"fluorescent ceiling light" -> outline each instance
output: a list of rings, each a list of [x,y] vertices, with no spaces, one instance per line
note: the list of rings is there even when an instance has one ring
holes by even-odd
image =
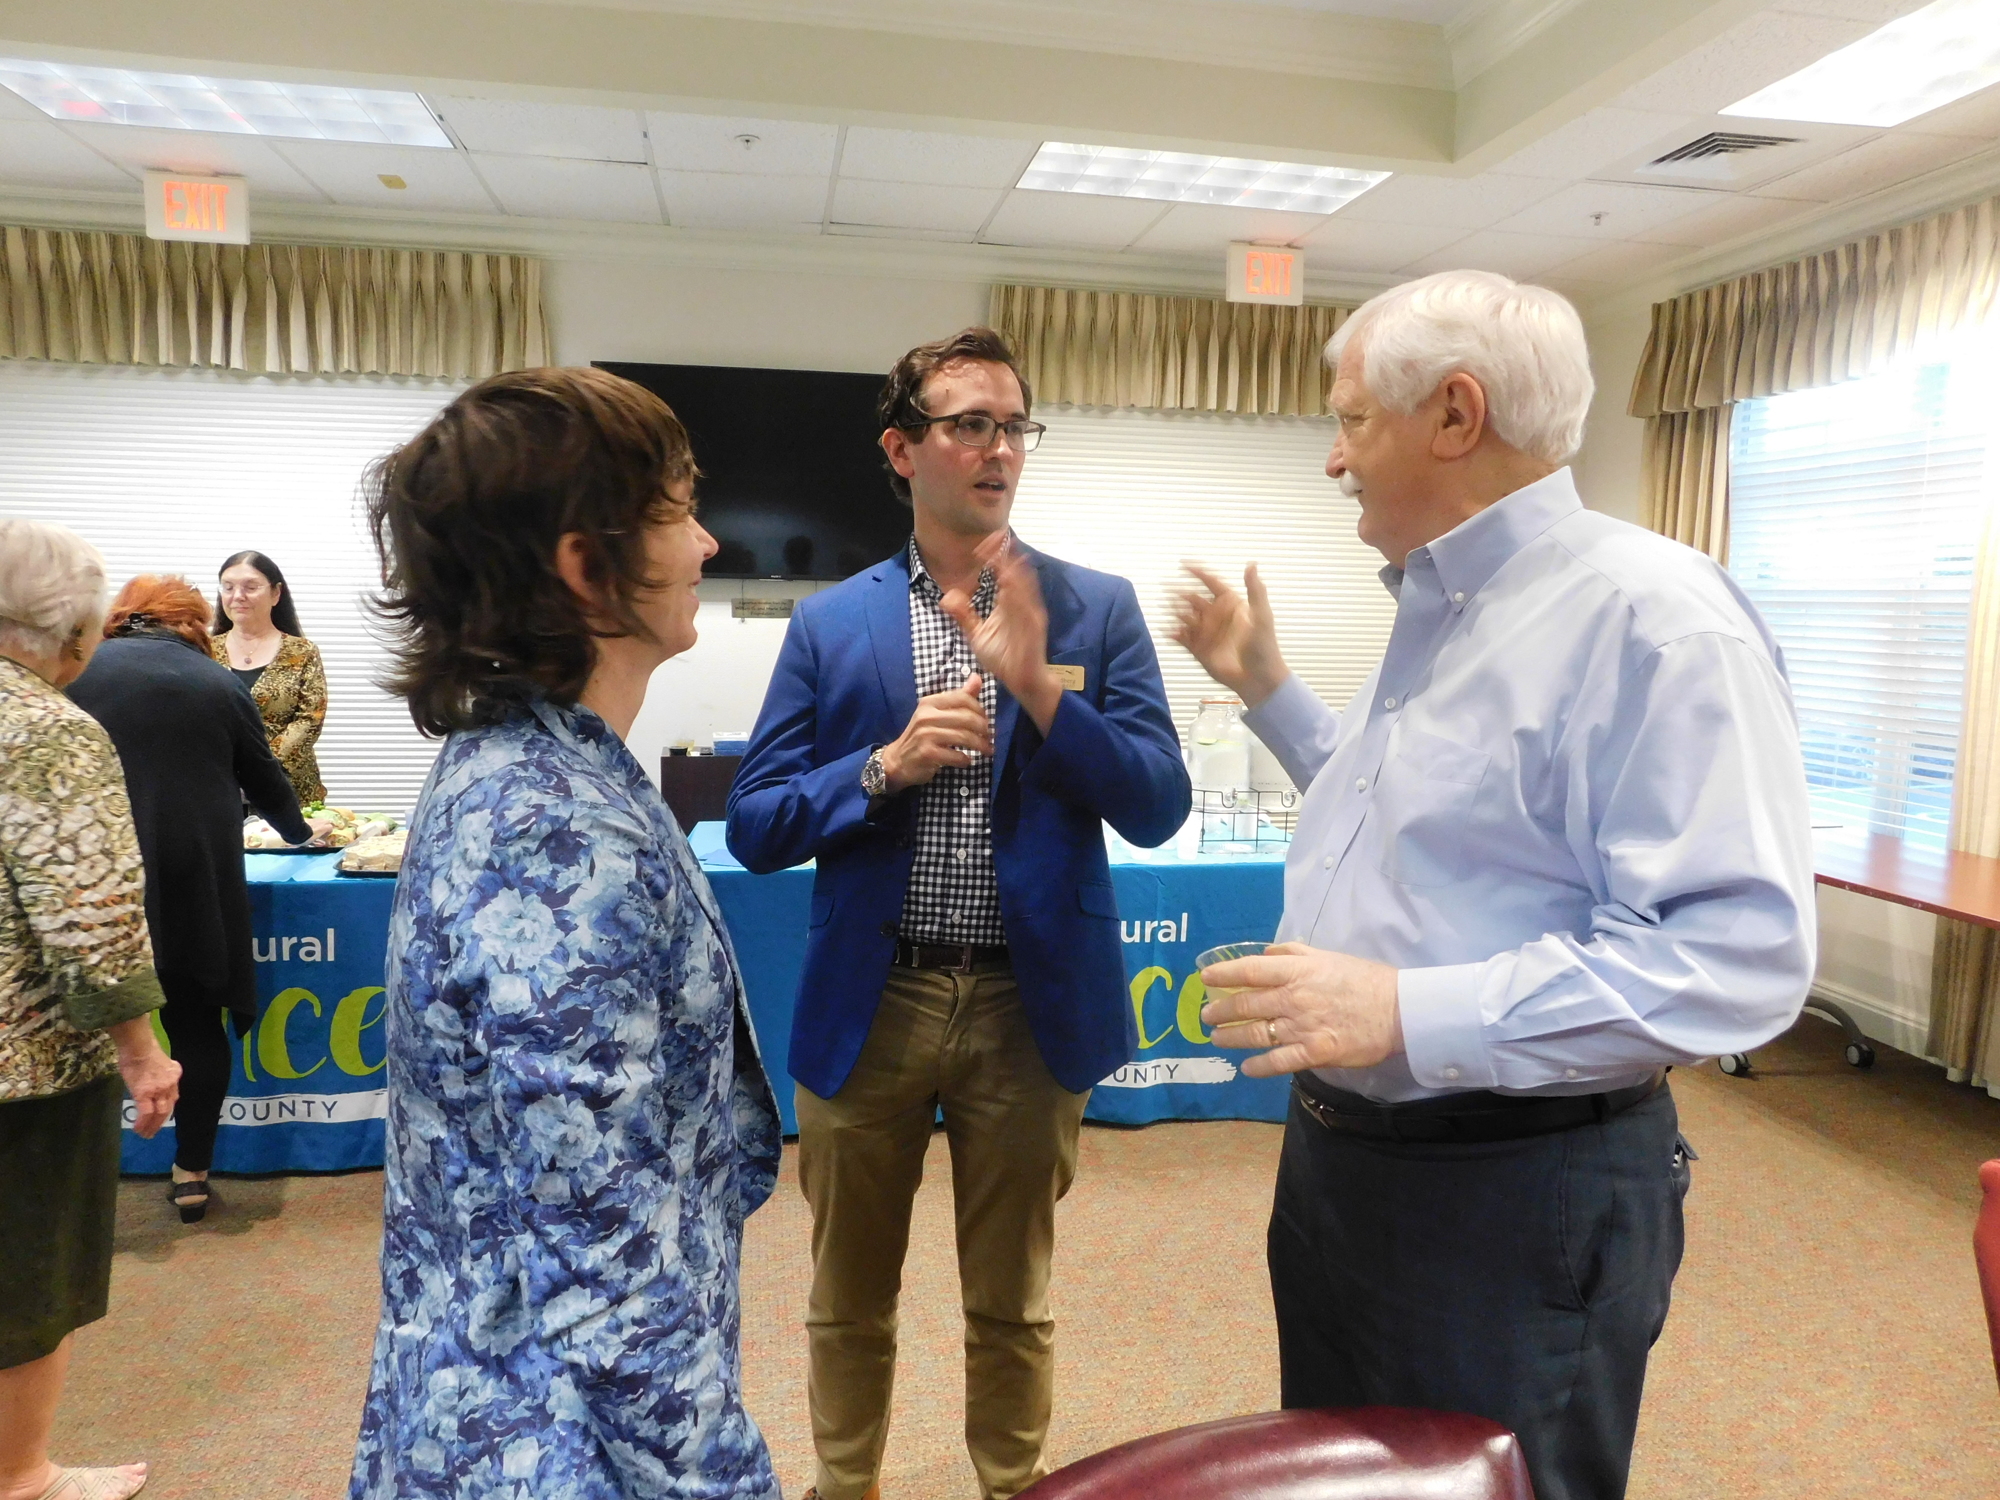
[[[449,148],[453,144],[417,93],[320,85],[213,78],[0,58],[0,82],[55,119],[72,123],[102,123],[235,134]]]
[[[1045,142],[1018,182],[1020,188],[1323,214],[1332,213],[1391,174],[1352,169],[1169,152]]]
[[[1882,127],[1894,126],[2000,81],[2000,0],[1936,0],[1721,111],[1725,115]]]

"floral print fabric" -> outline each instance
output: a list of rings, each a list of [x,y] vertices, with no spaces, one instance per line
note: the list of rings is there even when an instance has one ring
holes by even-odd
[[[302,806],[328,800],[316,759],[315,747],[323,727],[327,706],[327,689],[320,652],[310,640],[285,634],[277,655],[263,670],[250,692],[263,720],[271,749],[290,779]],[[225,667],[230,666],[226,634],[212,638],[211,656]]]
[[[541,705],[504,723],[449,737],[414,817],[391,922],[387,979],[387,1146],[382,1314],[350,1491],[352,1500],[604,1500],[779,1496],[766,1445],[740,1399],[738,1262],[743,1219],[771,1194],[780,1148],[776,1109],[755,1045],[736,964],[712,894],[670,813],[621,741],[589,710]]]

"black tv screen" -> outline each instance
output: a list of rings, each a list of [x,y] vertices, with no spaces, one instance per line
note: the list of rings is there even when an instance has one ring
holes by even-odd
[[[908,541],[912,512],[892,495],[880,452],[873,408],[885,377],[852,373],[599,361],[596,366],[640,384],[663,398],[689,430],[701,478],[697,486],[701,521],[720,547],[703,571],[710,578],[843,579],[895,553]]]

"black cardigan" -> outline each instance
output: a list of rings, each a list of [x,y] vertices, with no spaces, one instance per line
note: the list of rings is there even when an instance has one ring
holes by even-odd
[[[269,748],[260,716],[249,694],[229,670],[168,630],[145,629],[103,642],[68,695],[106,729],[122,762],[146,876],[145,904],[157,969],[164,978],[203,989],[205,1003],[229,1008],[248,1024],[257,1009],[250,906],[244,870],[242,802],[247,799],[286,839],[301,843],[311,836],[288,778]]]

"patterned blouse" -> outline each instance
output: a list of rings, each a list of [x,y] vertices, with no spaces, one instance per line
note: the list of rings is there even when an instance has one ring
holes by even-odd
[[[116,1050],[103,1028],[158,1008],[163,1001],[154,972],[144,909],[144,874],[120,762],[102,726],[38,675],[10,659],[0,658],[0,1102],[55,1095],[85,1086],[116,1071]]]
[[[594,712],[542,704],[501,724],[449,737],[414,814],[389,932],[383,1307],[351,1484],[351,1500],[634,1500],[780,1496],[763,1437],[741,1402],[738,1270],[742,1220],[771,1194],[779,1155],[779,1128],[732,950],[711,891],[671,815],[632,755]]]
[[[263,718],[271,748],[292,782],[302,806],[327,800],[313,748],[322,731],[328,697],[320,653],[310,640],[285,634],[277,654],[258,678],[251,694]],[[211,655],[225,667],[229,666],[226,632],[211,639]]]

